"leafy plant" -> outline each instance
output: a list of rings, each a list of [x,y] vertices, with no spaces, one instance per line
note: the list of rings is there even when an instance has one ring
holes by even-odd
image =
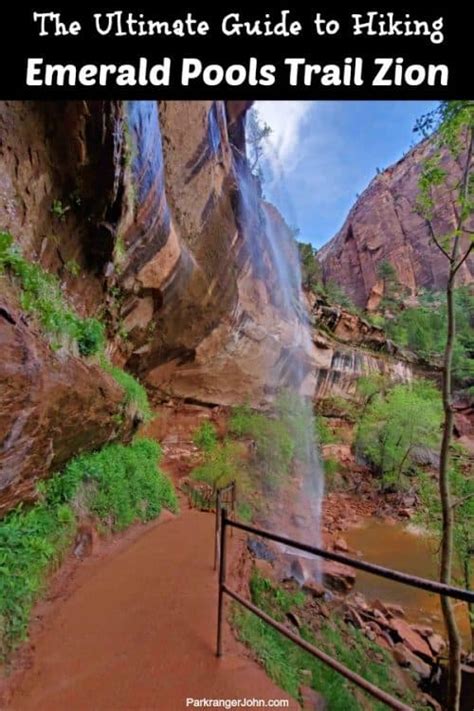
[[[435,387],[425,381],[419,381],[412,384],[395,386],[385,394],[381,393],[372,399],[361,418],[357,432],[357,447],[381,474],[383,488],[390,486],[401,486],[403,477],[411,467],[413,454],[416,446],[435,447],[439,446],[439,434],[441,422],[441,404],[439,394]]]
[[[420,302],[419,306],[406,308],[394,314],[392,318],[387,320],[384,326],[387,333],[396,343],[406,347],[425,358],[442,355],[446,344],[447,312],[445,293],[424,291],[419,298]],[[453,375],[455,383],[460,385],[474,378],[474,295],[469,287],[462,286],[455,289],[453,294],[454,308],[456,320],[456,330],[453,355]]]
[[[213,424],[205,420],[196,431],[193,437],[193,443],[203,451],[209,453],[213,451],[216,447],[218,442],[216,430]]]
[[[44,589],[48,574],[61,560],[74,539],[79,519],[76,510],[87,516],[95,515],[106,529],[121,530],[136,521],[147,521],[158,515],[163,507],[177,511],[177,500],[172,485],[157,467],[160,451],[158,444],[150,440],[138,439],[128,446],[118,444],[108,445],[98,452],[81,455],[72,460],[62,472],[38,484],[39,502],[29,508],[21,504],[0,521],[0,652],[4,658],[18,642],[25,639],[32,607]]]
[[[194,469],[192,473],[193,478],[197,481],[205,482],[214,489],[223,487],[235,480],[238,480],[238,486],[242,494],[245,489],[247,483],[243,468],[239,467],[239,450],[235,443],[230,441],[225,441],[221,443],[216,442],[212,449],[207,450],[204,462]]]
[[[58,348],[65,342],[76,342],[81,355],[87,356],[95,354],[102,350],[105,340],[105,333],[103,325],[95,318],[80,318],[69,306],[65,301],[58,280],[52,275],[47,273],[38,265],[31,263],[23,257],[18,247],[13,243],[13,239],[9,233],[1,232],[0,237],[0,272],[8,270],[16,279],[21,291],[20,298],[21,306],[26,312],[33,313],[37,318],[44,332],[52,338],[52,348]]]
[[[122,388],[124,392],[124,401],[125,405],[135,409],[139,415],[142,422],[149,422],[153,417],[153,412],[151,408],[146,390],[143,385],[136,380],[131,374],[118,367],[111,364],[103,357],[101,361],[102,368],[111,375]]]
[[[321,445],[330,444],[335,443],[337,439],[334,434],[328,423],[328,418],[321,415],[315,416],[315,429],[318,442]]]
[[[72,275],[72,276],[76,277],[80,274],[81,270],[79,263],[76,260],[72,259],[66,262],[64,266],[66,271]]]
[[[72,207],[69,205],[64,205],[61,200],[54,200],[51,207],[51,213],[53,214],[61,220],[64,220],[67,213]]]

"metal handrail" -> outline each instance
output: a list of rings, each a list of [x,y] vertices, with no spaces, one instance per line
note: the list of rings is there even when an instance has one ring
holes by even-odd
[[[405,573],[355,559],[342,554],[330,552],[318,547],[312,546],[229,518],[225,508],[221,508],[220,514],[219,568],[217,637],[216,656],[222,656],[222,634],[224,593],[229,596],[303,649],[319,659],[372,696],[396,711],[414,711],[411,707],[385,692],[350,669],[292,632],[226,585],[226,527],[239,529],[326,559],[332,560],[397,582],[469,602],[474,604],[474,593],[463,589]]]
[[[225,503],[230,504],[233,516],[235,515],[236,489],[236,482],[232,481],[227,485],[216,490],[215,523],[215,533],[214,556],[214,570],[216,570],[218,561],[220,557],[220,531],[221,511]],[[230,500],[225,501],[223,497],[230,492]]]

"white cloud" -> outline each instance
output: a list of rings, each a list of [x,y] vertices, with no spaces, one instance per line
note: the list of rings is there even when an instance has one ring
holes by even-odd
[[[257,101],[255,106],[262,120],[271,127],[272,132],[268,140],[272,151],[285,166],[285,171],[289,172],[295,168],[302,156],[301,148],[304,128],[309,118],[309,113],[314,105],[314,102],[294,101]]]

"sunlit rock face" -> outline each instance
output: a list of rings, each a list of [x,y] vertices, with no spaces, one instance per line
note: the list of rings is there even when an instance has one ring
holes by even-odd
[[[134,220],[127,213],[118,229],[125,239],[126,261],[118,282],[127,293],[128,319],[137,309],[151,317],[130,332],[133,348],[126,361],[159,396],[174,396],[225,404],[247,401],[264,405],[283,384],[302,384],[311,370],[311,351],[303,305],[298,310],[283,303],[289,292],[293,301],[300,300],[297,258],[291,234],[276,209],[262,201],[258,184],[249,171],[243,156],[244,117],[247,103],[225,105],[221,102],[163,102],[159,105],[141,103],[128,106],[128,124],[136,152],[129,180],[135,183],[136,197]],[[145,309],[144,300],[150,298],[155,305],[153,311]],[[307,366],[295,368],[295,361]]]
[[[342,287],[358,306],[370,306],[380,286],[376,267],[386,259],[395,267],[399,282],[414,294],[420,287],[438,290],[445,286],[447,269],[446,259],[432,241],[427,224],[415,211],[418,190],[418,184],[422,163],[434,150],[431,141],[424,141],[412,150],[401,160],[375,177],[351,210],[341,230],[319,253],[325,280],[332,280]],[[436,196],[436,216],[434,224],[437,235],[443,235],[453,230],[455,215],[452,205],[452,195],[440,190]],[[458,163],[445,152],[442,163],[454,185],[460,178],[462,160]],[[471,283],[474,279],[474,258],[467,261],[459,270],[458,283]]]
[[[293,236],[278,211],[262,199],[260,189],[245,163],[245,115],[249,102],[96,102],[0,103],[0,229],[10,232],[27,257],[58,277],[64,295],[81,316],[98,316],[107,328],[109,358],[138,375],[158,401],[172,396],[206,403],[267,405],[279,387],[295,387],[308,396],[353,392],[358,374],[392,361],[385,352],[379,357],[353,353],[353,345],[383,349],[378,332],[367,332],[346,313],[335,316],[301,295],[299,269]],[[20,309],[18,286],[3,275],[0,308],[0,414],[3,434],[0,449],[0,512],[33,495],[36,479],[59,469],[70,457],[123,435],[116,425],[122,404],[122,390],[93,361],[68,352],[54,353],[35,321]],[[129,431],[132,423],[125,421],[122,429]],[[308,328],[308,312],[314,326]]]
[[[307,294],[308,306],[313,325],[312,333],[315,352],[315,365],[316,379],[314,395],[316,400],[335,397],[352,398],[357,396],[357,381],[362,376],[382,375],[394,383],[409,383],[416,372],[424,366],[414,354],[399,348],[385,337],[383,330],[372,325],[360,317],[339,307],[329,305],[312,294]]]

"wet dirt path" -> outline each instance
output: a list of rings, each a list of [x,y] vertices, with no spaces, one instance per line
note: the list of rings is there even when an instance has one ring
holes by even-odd
[[[43,628],[34,640],[33,662],[7,708],[17,711],[98,711],[141,710],[179,711],[186,708],[186,698],[237,698],[288,699],[286,695],[272,683],[258,665],[248,657],[227,628],[225,634],[225,656],[220,659],[215,658],[216,576],[212,569],[213,516],[186,509],[180,516],[148,530],[122,550],[87,570],[66,600],[53,607],[44,621]],[[300,707],[291,699],[289,708],[294,710]]]

